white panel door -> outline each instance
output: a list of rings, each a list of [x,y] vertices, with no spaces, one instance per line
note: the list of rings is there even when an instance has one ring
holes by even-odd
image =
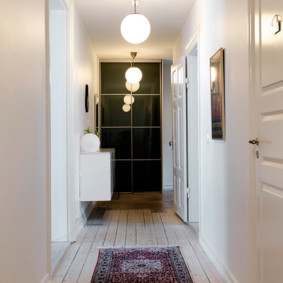
[[[186,164],[186,101],[185,78],[185,57],[181,61],[172,66],[171,71],[172,95],[173,123],[173,176],[174,198],[174,208],[176,213],[181,217],[183,221],[187,222],[188,218],[187,201],[187,197]]]
[[[257,282],[283,282],[283,31],[274,34],[275,22],[272,28],[272,21],[275,15],[281,15],[283,18],[283,1],[273,0],[258,0],[261,7],[258,11],[259,15],[259,20],[256,24],[256,29],[255,39],[258,40],[256,47],[256,69],[257,75],[256,104],[257,136],[259,140],[259,144],[258,149],[255,145],[255,151],[259,150],[256,159],[257,207],[257,241],[258,263]]]

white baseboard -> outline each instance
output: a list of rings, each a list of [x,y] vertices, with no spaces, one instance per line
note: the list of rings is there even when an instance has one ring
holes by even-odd
[[[76,222],[74,234],[73,232],[74,236],[74,238],[72,239],[76,240],[79,234],[84,227],[86,222],[81,220],[82,219],[78,219]]]
[[[164,184],[163,186],[163,190],[165,191],[169,190],[173,190],[173,184],[169,184],[168,186],[168,184]]]
[[[84,218],[76,218],[75,224],[75,228],[73,232],[72,232],[70,236],[71,240],[71,242],[75,241],[77,237],[85,225],[87,220],[87,219],[91,213],[94,207],[96,202],[89,202],[89,203],[85,209],[84,212]]]
[[[51,282],[49,279],[49,274],[46,274],[42,280],[41,279],[40,283],[46,283]]]
[[[67,235],[61,235],[63,236],[59,236],[55,238],[52,238],[52,242],[66,242],[67,240]]]
[[[201,246],[216,269],[224,281],[224,282],[231,283],[238,283],[238,282],[233,275],[229,268],[222,262],[217,255],[210,247],[208,243],[202,235],[199,235],[199,242]]]

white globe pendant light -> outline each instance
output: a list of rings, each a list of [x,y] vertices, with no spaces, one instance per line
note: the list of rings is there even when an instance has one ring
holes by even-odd
[[[125,85],[128,91],[132,92],[136,92],[139,88],[140,87],[140,83],[139,82],[135,84],[129,83],[131,82],[126,81]]]
[[[138,1],[137,0],[133,0],[134,9],[135,9],[134,13],[129,15],[124,18],[121,24],[121,28],[120,28],[123,38],[130,43],[135,44],[139,44],[146,40],[150,34],[151,28],[150,24],[148,20],[144,15],[136,13],[136,7],[138,3]]]
[[[150,24],[147,18],[144,16],[140,14],[130,14],[124,18],[121,24],[121,33],[124,39],[128,42],[134,44],[139,44],[145,41],[149,36],[151,28]]]
[[[131,67],[129,68],[128,68],[125,74],[126,79],[129,83],[134,84],[139,83],[142,78],[142,73],[140,69],[136,67]]]
[[[122,110],[125,112],[129,112],[131,108],[131,106],[127,104],[125,104],[122,106]]]
[[[124,98],[124,103],[129,105],[133,104],[135,100],[133,96],[134,95],[126,95]]]

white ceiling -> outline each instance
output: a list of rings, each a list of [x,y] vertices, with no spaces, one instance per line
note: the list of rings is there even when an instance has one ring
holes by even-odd
[[[180,32],[192,4],[193,0],[140,0],[136,11],[146,16],[151,24],[151,33],[148,39],[143,43],[136,45],[128,43],[122,38],[120,31],[120,26],[121,22],[125,16],[133,12],[134,9],[130,0],[75,0],[74,2],[87,29],[97,54],[102,59],[131,59],[130,54],[131,51],[138,51],[137,59],[172,59],[172,48]]]

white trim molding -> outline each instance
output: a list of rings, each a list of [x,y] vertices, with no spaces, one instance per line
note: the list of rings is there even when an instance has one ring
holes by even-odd
[[[94,207],[96,202],[89,202],[88,206],[85,209],[83,213],[84,217],[75,217],[75,228],[70,232],[69,237],[71,240],[72,238],[72,242],[76,240],[77,238],[77,237],[86,224],[87,220],[91,213]]]
[[[198,163],[197,167],[198,175],[198,214],[199,229],[201,232],[201,202],[202,198],[201,197],[202,179],[201,162],[202,162],[201,155],[201,142],[202,138],[201,133],[201,113],[200,90],[200,58],[199,53],[200,55],[199,25],[198,24],[195,28],[192,36],[188,42],[185,47],[185,55],[187,58],[187,69],[188,67],[187,73],[189,74],[193,71],[188,69],[192,68],[191,67],[190,58],[193,54],[195,57],[195,53],[197,50],[197,83],[196,81],[197,89],[197,118],[198,128],[197,137],[199,145],[197,149]],[[191,86],[189,89],[189,97],[193,96],[192,95]],[[193,151],[190,145],[191,143],[189,142],[189,152]],[[188,108],[189,114],[192,111]],[[189,127],[190,126],[189,121],[187,121]],[[189,140],[191,139],[190,134],[189,135]],[[196,213],[192,213],[192,215],[196,215]],[[195,194],[191,195],[195,197]],[[196,220],[193,216],[193,220]],[[189,132],[191,132],[191,128]],[[190,164],[189,167],[190,169]]]
[[[185,47],[185,49],[186,53],[190,51],[194,46],[195,45],[199,43],[198,34],[198,28],[196,28],[191,39],[187,44]]]
[[[47,283],[52,282],[48,279],[50,279],[49,276],[49,274],[46,274],[42,280],[41,279],[40,283]]]
[[[228,283],[238,283],[238,282],[229,269],[217,255],[217,253],[211,249],[209,244],[208,243],[202,235],[200,235],[199,238],[199,242],[201,246],[214,266],[223,280]]]
[[[256,64],[256,60],[259,56],[259,48],[258,39],[256,35],[256,31],[259,27],[259,22],[260,14],[260,1],[256,0],[250,0],[249,3],[249,68],[249,87],[250,85],[249,98],[250,101],[249,106],[250,115],[249,128],[249,137],[256,137],[256,103],[257,87],[256,89],[257,79],[260,75]],[[252,147],[250,147],[249,169],[250,169],[249,173],[250,179],[249,178],[250,186],[250,232],[251,254],[251,278],[252,282],[257,282],[258,278],[258,272],[259,262],[257,252],[257,205],[256,182],[256,163],[254,160],[254,151]]]

